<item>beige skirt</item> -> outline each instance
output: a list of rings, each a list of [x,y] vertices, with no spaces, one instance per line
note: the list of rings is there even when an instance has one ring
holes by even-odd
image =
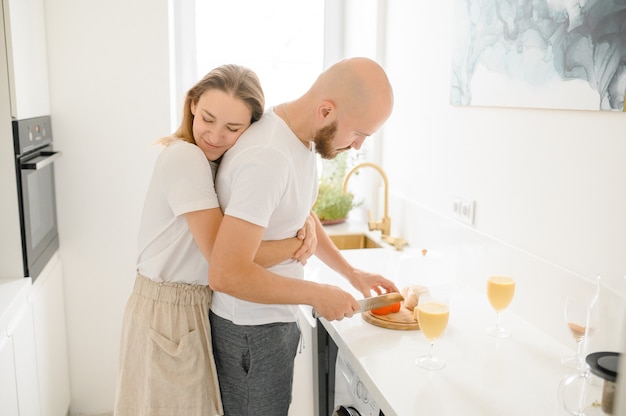
[[[213,356],[208,311],[211,298],[210,287],[175,283],[158,283],[139,274],[124,314],[114,416],[194,416],[223,415],[218,380]]]

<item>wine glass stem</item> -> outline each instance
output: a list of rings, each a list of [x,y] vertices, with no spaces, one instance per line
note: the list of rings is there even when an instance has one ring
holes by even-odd
[[[497,312],[496,326],[496,330],[499,332],[501,329],[501,317],[502,313],[501,312]]]
[[[431,340],[430,343],[429,357],[432,361],[434,355],[433,354],[434,344],[434,340]]]
[[[579,395],[578,409],[576,413],[577,416],[584,416],[585,414],[584,407],[585,407],[584,403],[586,402],[587,388],[587,384],[585,381],[582,386],[582,390],[580,396]],[[586,379],[586,373],[583,373],[583,374]],[[579,342],[579,345],[583,343]]]
[[[576,362],[579,367],[582,363],[582,353],[583,343],[583,339],[579,339],[581,340],[577,340],[577,344],[575,358]]]

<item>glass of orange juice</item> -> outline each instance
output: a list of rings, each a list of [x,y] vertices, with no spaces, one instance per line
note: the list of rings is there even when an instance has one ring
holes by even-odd
[[[512,301],[515,291],[515,281],[513,278],[505,276],[490,276],[487,280],[487,296],[491,305],[497,314],[496,325],[487,329],[487,332],[492,335],[498,337],[507,337],[511,335],[510,331],[502,327],[501,322],[501,318],[502,314]]]
[[[447,296],[443,295],[432,295],[427,293],[420,296],[416,307],[417,311],[417,318],[422,333],[430,343],[429,354],[416,358],[415,363],[421,367],[431,370],[437,370],[442,369],[445,365],[445,361],[438,357],[434,356],[433,352],[435,340],[439,338],[443,333],[447,326],[449,318],[449,304]]]

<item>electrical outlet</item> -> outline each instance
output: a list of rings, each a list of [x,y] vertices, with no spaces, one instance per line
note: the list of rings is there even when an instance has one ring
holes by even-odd
[[[454,199],[452,208],[454,216],[459,220],[470,225],[474,225],[475,205],[476,205],[475,201],[462,198],[458,197]]]

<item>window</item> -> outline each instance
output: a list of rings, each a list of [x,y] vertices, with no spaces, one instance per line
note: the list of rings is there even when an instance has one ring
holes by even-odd
[[[181,106],[187,90],[209,71],[217,66],[228,63],[244,65],[255,71],[259,77],[265,93],[266,108],[300,97],[310,86],[321,72],[332,63],[349,56],[367,56],[380,61],[384,56],[386,5],[379,0],[175,0],[170,3],[170,24],[174,29],[171,33],[170,45],[172,82],[172,131],[179,125]],[[381,154],[377,140],[370,138],[358,154],[358,158],[376,161],[375,154]]]
[[[240,0],[216,1],[198,0],[195,10],[197,80],[214,67],[228,63],[244,65],[255,71],[260,78],[265,94],[267,107],[296,98],[306,91],[324,67],[324,1],[316,0]]]

